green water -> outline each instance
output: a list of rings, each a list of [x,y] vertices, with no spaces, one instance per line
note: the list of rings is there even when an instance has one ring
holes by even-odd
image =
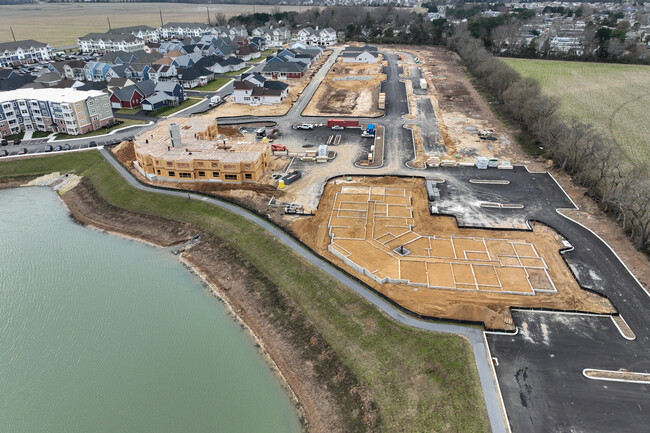
[[[300,424],[286,391],[255,348],[253,343],[222,305],[170,252],[77,225],[70,219],[64,206],[54,192],[45,188],[25,188],[0,191],[0,432],[24,433],[53,432],[96,432],[179,433],[202,432],[245,433],[300,432]]]

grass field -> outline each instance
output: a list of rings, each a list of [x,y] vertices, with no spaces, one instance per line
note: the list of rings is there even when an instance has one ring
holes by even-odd
[[[231,79],[222,77],[218,78],[216,78],[216,79],[203,86],[197,87],[191,90],[198,91],[204,91],[209,92],[218,90],[226,84],[231,81]]]
[[[55,140],[63,140],[76,139],[95,136],[104,135],[109,133],[114,130],[124,128],[129,126],[145,124],[146,122],[138,120],[130,119],[126,119],[116,118],[120,123],[109,128],[102,128],[98,130],[92,131],[88,133],[80,135],[71,135],[60,133],[56,134]]]
[[[102,157],[97,150],[14,161],[0,162],[0,178],[72,171],[90,179],[101,196],[114,205],[122,208],[189,222],[210,234],[251,264],[251,275],[261,275],[274,286],[316,327],[338,356],[369,389],[380,413],[382,432],[488,432],[489,425],[470,344],[463,338],[449,334],[440,334],[418,330],[396,323],[359,296],[302,258],[259,227],[236,215],[203,202],[139,191],[129,186]]]
[[[39,4],[3,5],[0,17],[0,42],[11,41],[12,37],[9,25],[13,28],[17,40],[32,39],[50,43],[55,47],[62,47],[76,44],[76,38],[92,32],[106,32],[108,28],[108,16],[112,28],[139,25],[157,27],[161,25],[159,10],[162,12],[164,22],[208,22],[208,6],[213,24],[216,13],[222,13],[229,17],[254,11],[270,13],[277,9],[281,11],[300,11],[300,6],[272,5],[179,4],[171,3],[58,3],[54,4],[40,3]]]
[[[196,98],[188,98],[177,106],[166,106],[153,111],[147,113],[148,116],[159,117],[168,116],[177,112],[183,110],[201,102],[204,99]]]
[[[646,160],[650,162],[650,122],[648,112],[650,105],[650,66],[539,60],[517,59],[502,59],[524,76],[532,77],[538,80],[547,94],[558,97],[561,103],[560,113],[568,117],[573,116],[586,123],[590,123],[599,129],[609,139],[617,143],[631,160]]]

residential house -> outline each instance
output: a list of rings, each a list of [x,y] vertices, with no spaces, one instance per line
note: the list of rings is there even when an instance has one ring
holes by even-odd
[[[234,55],[238,58],[245,61],[249,61],[256,58],[260,58],[260,51],[254,47],[250,45],[245,45],[236,49]]]
[[[266,49],[267,45],[266,46],[266,41],[264,38],[258,37],[251,37],[250,40],[250,45],[254,46],[256,48],[260,51],[262,51]]]
[[[176,76],[178,72],[177,68],[172,64],[168,65],[162,64],[152,64],[148,72],[148,79],[149,79],[157,83],[159,82],[173,80]]]
[[[143,100],[154,94],[156,85],[150,80],[146,80],[132,85],[117,89],[114,89],[110,97],[110,101],[113,108],[118,109],[124,108],[129,109],[136,108],[141,105]]]
[[[362,51],[359,52],[355,51],[345,51],[341,54],[342,62],[345,63],[378,63],[378,55],[376,52]]]
[[[34,83],[40,83],[47,87],[52,87],[58,84],[63,79],[62,75],[57,72],[48,71],[40,75],[35,79]]]
[[[187,69],[181,70],[179,71],[178,78],[179,83],[181,84],[183,88],[193,88],[198,86],[202,86],[207,84],[214,79],[214,73],[206,68],[198,66],[194,66]]]
[[[261,85],[256,85],[257,81],[249,80],[234,81],[234,90],[231,96],[231,102],[252,105],[254,106],[264,104],[264,105],[282,103],[287,96],[289,85],[278,81],[265,80]]]
[[[233,39],[237,36],[246,37],[248,37],[248,33],[247,29],[243,26],[233,26],[235,27],[230,27],[228,30],[228,34],[231,39]]]
[[[147,63],[141,63],[137,62],[126,66],[125,71],[125,77],[129,78],[135,81],[141,81],[146,80],[149,76],[149,71],[152,67]]]
[[[124,27],[112,29],[107,32],[109,34],[129,34],[134,36],[146,42],[156,42],[160,39],[157,31],[158,30],[145,25],[138,25],[134,26]]]
[[[115,78],[110,81],[107,85],[107,89],[109,93],[113,93],[116,90],[125,87],[130,86],[135,84],[135,82],[128,78]]]
[[[258,73],[245,73],[241,75],[241,80],[244,81],[248,81],[253,83],[254,85],[259,86],[263,86],[264,84],[267,80],[264,76]]]
[[[153,111],[166,106],[177,106],[185,100],[185,95],[182,86],[177,83],[168,81],[166,82],[159,82],[156,86],[153,94],[142,101],[142,109],[145,111]]]
[[[331,28],[320,29],[317,27],[314,29],[310,27],[306,27],[298,32],[298,41],[310,46],[327,46],[334,45],[337,41],[337,32]]]
[[[63,72],[64,76],[68,79],[80,80],[82,81],[87,79],[84,69],[86,64],[82,61],[76,60],[71,61],[67,62],[63,65]]]
[[[105,63],[101,62],[87,62],[83,69],[85,78],[88,81],[109,81],[114,78],[120,78],[120,76],[117,72],[113,70],[114,67]]]
[[[105,52],[106,53],[97,60],[111,65],[131,64],[137,58],[136,54],[132,52],[118,51]]]
[[[0,43],[0,66],[5,67],[9,67],[20,66],[24,64],[39,63],[45,61],[53,60],[53,54],[51,44],[43,43],[33,40],[23,40],[13,42],[4,42]]]
[[[16,73],[12,74],[8,74],[4,77],[0,78],[0,91],[4,92],[18,89],[33,83],[36,78],[34,75],[29,74],[21,75]]]
[[[262,68],[262,75],[267,78],[280,79],[301,78],[305,75],[307,68],[307,64],[300,62],[282,62],[279,61],[275,62],[269,62]]]
[[[144,41],[130,34],[114,34],[116,35],[105,33],[91,33],[77,39],[80,50],[85,53],[96,52],[120,51],[131,52],[145,49],[144,48]]]
[[[40,131],[65,133],[71,135],[83,134],[114,123],[113,113],[110,106],[109,97],[106,93],[99,91],[81,91],[76,89],[43,88],[39,89],[22,89],[0,92],[0,137],[16,134],[22,131]]]

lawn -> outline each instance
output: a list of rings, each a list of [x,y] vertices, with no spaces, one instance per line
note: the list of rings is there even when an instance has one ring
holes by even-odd
[[[253,67],[251,66],[247,67],[246,67],[238,71],[231,71],[220,75],[233,76],[238,76],[244,73],[245,73]]]
[[[177,106],[166,106],[156,110],[147,113],[148,116],[159,117],[168,116],[184,109],[192,106],[204,100],[203,99],[193,98],[188,98]]]
[[[265,60],[266,60],[266,56],[262,55],[261,56],[255,59],[248,61],[248,63],[259,63]]]
[[[15,161],[0,162],[0,178],[48,173],[54,171],[73,171],[90,179],[99,193],[109,202],[118,207],[190,222],[215,237],[224,245],[251,264],[251,275],[261,275],[295,306],[306,319],[313,323],[338,356],[370,391],[379,411],[382,431],[391,432],[488,432],[489,425],[470,344],[463,338],[450,334],[433,333],[415,329],[396,323],[362,298],[302,258],[259,227],[238,216],[203,202],[139,191],[129,186],[102,157],[98,150]]]
[[[560,113],[567,117],[575,117],[583,122],[590,123],[599,129],[607,138],[618,144],[628,157],[633,160],[650,160],[650,122],[648,118],[648,107],[650,107],[650,66],[520,59],[502,59],[524,76],[532,77],[538,80],[547,94],[559,98],[561,104]]]
[[[206,85],[204,86],[197,87],[191,90],[210,92],[219,90],[222,86],[223,86],[231,81],[231,79],[229,78],[225,78],[221,77],[223,78],[217,78]]]
[[[128,109],[124,108],[113,112],[116,114],[135,114],[141,111],[142,107],[135,107],[137,108]]]
[[[20,132],[20,133],[7,136],[3,137],[3,139],[5,139],[9,141],[13,140],[18,139],[22,140],[24,136],[24,132]]]
[[[145,124],[146,122],[138,120],[128,119],[122,119],[116,118],[120,123],[109,128],[104,128],[81,135],[71,135],[60,133],[56,135],[55,140],[65,140],[83,138],[102,135],[107,134],[114,130],[119,129],[130,126],[136,125]]]
[[[52,134],[52,132],[44,131],[34,131],[32,135],[32,139],[41,138],[47,137]]]

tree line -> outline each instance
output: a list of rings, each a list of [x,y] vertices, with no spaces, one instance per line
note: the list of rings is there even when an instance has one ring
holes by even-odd
[[[650,168],[647,161],[631,161],[616,144],[602,135],[591,125],[581,122],[574,118],[566,120],[557,114],[558,101],[543,94],[539,83],[531,78],[523,78],[519,73],[486,50],[481,40],[474,38],[466,27],[458,27],[448,39],[448,46],[459,55],[480,86],[496,100],[500,111],[523,130],[554,162],[558,167],[570,175],[576,183],[587,188],[586,194],[597,202],[604,211],[612,215],[640,251],[650,254],[650,181],[648,175]]]

